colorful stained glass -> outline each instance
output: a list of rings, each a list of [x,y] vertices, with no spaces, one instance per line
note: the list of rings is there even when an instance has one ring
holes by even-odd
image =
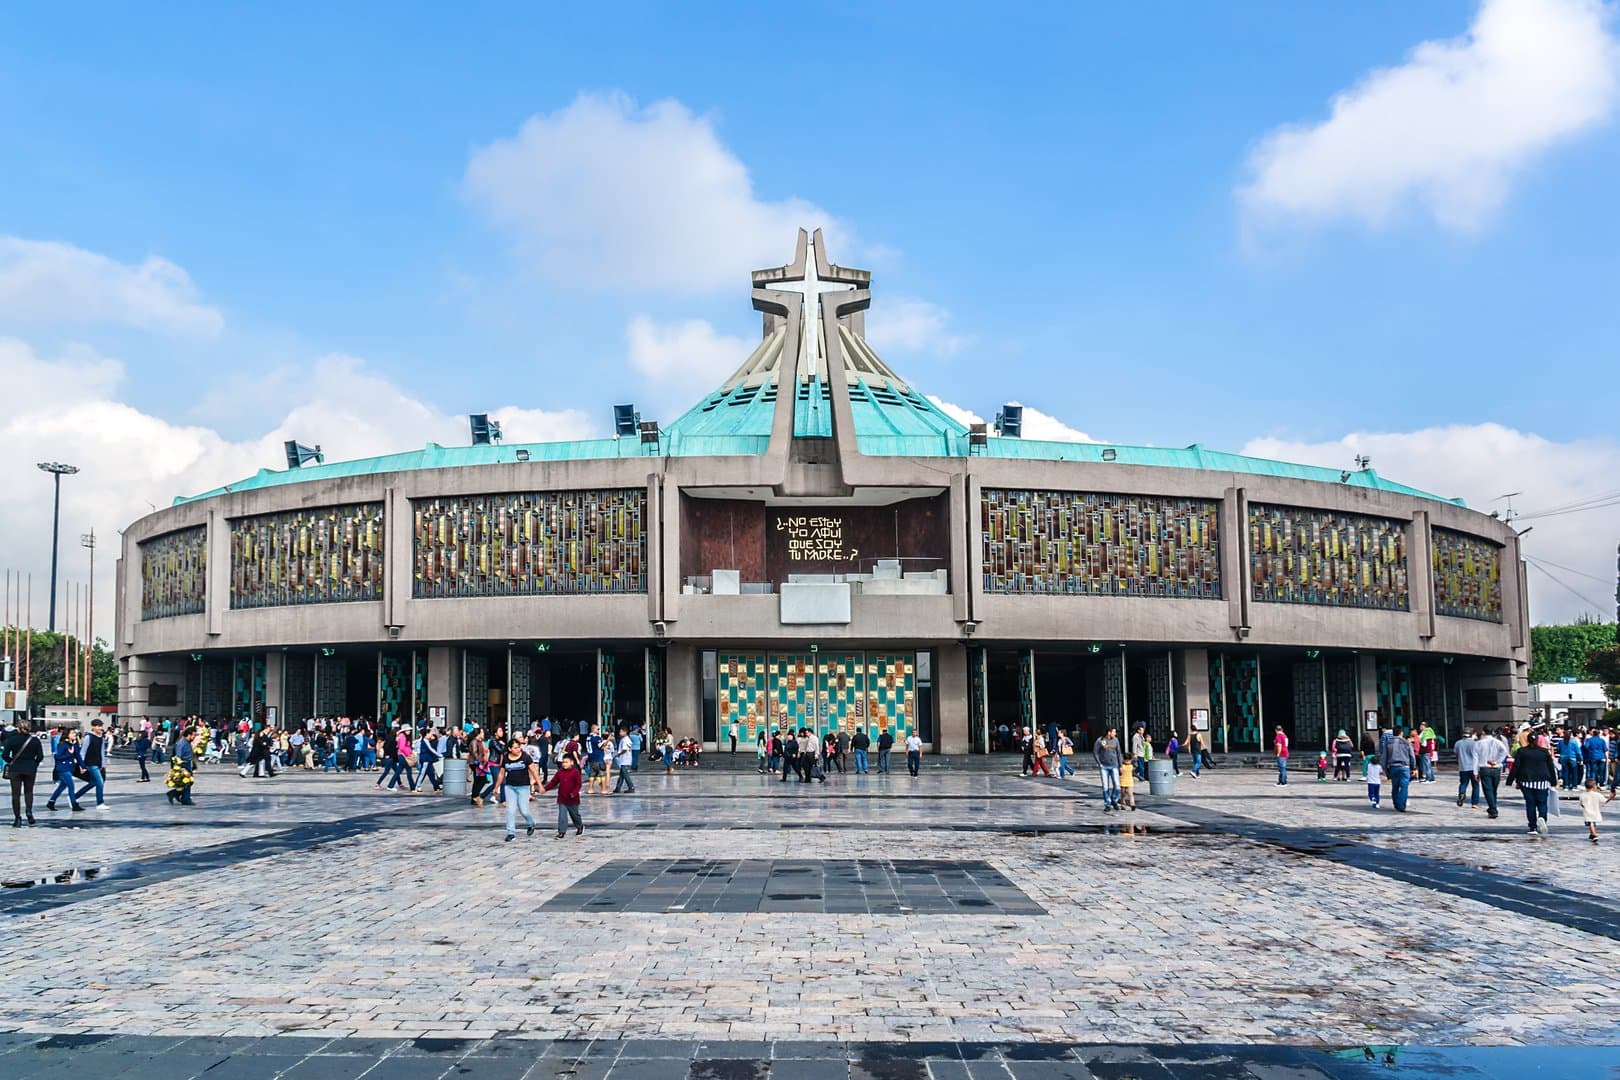
[[[230,607],[244,609],[338,602],[374,601],[382,598],[384,567],[384,512],[380,502],[292,510],[235,519],[230,522],[231,558]]]
[[[985,489],[982,504],[984,588],[987,592],[1220,599],[1221,593],[1217,501],[1156,496],[1095,493]]]
[[[646,592],[646,492],[642,488],[461,496],[414,501],[413,597],[438,598],[627,593]]]
[[[732,722],[739,724],[741,739],[754,742],[760,729],[775,726],[770,717],[766,686],[766,659],[763,653],[719,653],[718,658],[718,688],[717,703],[719,728],[724,732]]]
[[[1397,520],[1329,510],[1251,503],[1248,522],[1252,597],[1257,601],[1395,610],[1409,610],[1407,523]]]
[[[206,566],[207,526],[197,526],[159,536],[140,544],[142,593],[141,618],[147,620],[204,612],[206,599]]]
[[[1436,527],[1431,529],[1435,612],[1442,615],[1496,622],[1502,622],[1502,548],[1488,540]]]

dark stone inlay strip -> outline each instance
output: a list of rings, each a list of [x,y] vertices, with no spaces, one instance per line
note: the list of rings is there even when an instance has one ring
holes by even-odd
[[[843,860],[753,859],[663,859],[613,860],[593,870],[542,904],[543,911],[666,913],[719,912],[732,913],[941,914],[1044,915],[1048,912],[987,862],[980,861],[923,859],[907,860],[873,859]]]

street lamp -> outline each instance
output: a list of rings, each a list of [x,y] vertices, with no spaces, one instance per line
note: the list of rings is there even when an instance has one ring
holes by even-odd
[[[40,470],[53,474],[55,489],[53,511],[53,537],[52,541],[48,630],[54,633],[57,593],[57,574],[60,492],[60,483],[63,475],[72,475],[80,472],[76,466],[54,462],[42,462],[37,465]]]

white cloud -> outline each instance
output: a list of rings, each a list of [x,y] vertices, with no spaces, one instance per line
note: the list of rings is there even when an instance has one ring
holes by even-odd
[[[137,265],[125,265],[107,256],[64,243],[35,241],[0,235],[0,318],[21,322],[116,323],[162,332],[204,336],[217,336],[225,323],[220,311],[201,302],[189,276],[179,265],[153,255]]]
[[[1045,441],[1096,443],[1098,440],[1050,415],[1027,405],[1023,405],[1021,438]],[[988,422],[985,418],[967,409],[933,395],[928,395],[928,400],[954,419],[966,426]],[[994,438],[995,433],[993,427],[991,433]]]
[[[1516,512],[1530,514],[1616,490],[1620,469],[1620,445],[1598,440],[1555,442],[1537,434],[1490,423],[1430,428],[1411,432],[1355,433],[1330,442],[1304,442],[1273,438],[1252,439],[1242,451],[1250,455],[1351,469],[1356,455],[1367,454],[1379,475],[1445,497],[1463,497],[1472,508],[1488,512],[1507,508],[1498,496],[1521,491],[1512,501]],[[1584,611],[1612,620],[1614,613],[1615,538],[1620,535],[1620,505],[1562,516],[1527,517],[1519,527],[1534,526],[1523,542],[1526,555],[1555,565],[1549,567],[1569,588],[1562,587],[1536,568],[1529,571],[1532,617],[1538,622],[1568,622]]]
[[[676,404],[689,404],[697,397],[714,389],[750,355],[754,346],[740,338],[718,333],[707,321],[696,319],[661,324],[644,315],[637,315],[628,324],[626,335],[630,364],[652,382],[652,391],[660,400],[667,399]]]
[[[329,462],[418,448],[429,441],[464,446],[469,437],[464,416],[447,414],[418,400],[353,357],[329,355],[312,365],[301,400],[267,430],[255,433],[223,433],[207,426],[175,424],[117,401],[123,370],[120,362],[76,347],[60,358],[41,357],[22,342],[0,338],[0,361],[6,373],[8,408],[0,417],[0,489],[8,493],[8,512],[0,517],[0,549],[9,568],[33,574],[35,625],[44,626],[48,584],[52,484],[34,463],[55,456],[82,469],[62,483],[62,581],[85,579],[84,553],[72,539],[94,527],[103,548],[97,566],[98,628],[103,637],[112,636],[113,556],[118,544],[117,529],[180,495],[196,494],[251,475],[261,467],[284,468],[282,441],[293,438],[322,445]],[[549,411],[508,407],[491,411],[502,423],[508,441],[549,441],[601,435],[600,427],[578,410]]]
[[[1608,30],[1609,13],[1598,0],[1485,0],[1464,38],[1420,43],[1403,65],[1374,71],[1333,99],[1330,117],[1315,126],[1283,127],[1267,135],[1248,158],[1251,179],[1239,192],[1239,199],[1256,218],[1356,219],[1376,226],[1413,203],[1445,227],[1463,230],[1480,228],[1506,197],[1513,177],[1538,155],[1605,120],[1620,95],[1620,47]]]
[[[966,338],[953,332],[950,327],[950,314],[947,309],[924,300],[909,298],[892,298],[873,306],[866,319],[866,339],[881,356],[886,350],[917,352],[924,351],[948,356],[957,352],[969,342]]]
[[[825,227],[834,256],[848,259],[848,230],[818,206],[795,197],[771,202],[757,198],[748,169],[720,139],[710,116],[697,115],[675,99],[640,107],[624,94],[583,94],[565,108],[529,118],[516,135],[475,151],[465,173],[465,191],[495,222],[511,231],[517,251],[545,279],[558,285],[696,293],[747,287],[749,270],[788,262],[798,227]]]

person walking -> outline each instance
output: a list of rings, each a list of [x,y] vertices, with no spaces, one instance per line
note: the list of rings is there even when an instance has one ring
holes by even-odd
[[[82,767],[88,778],[76,794],[75,799],[82,802],[85,794],[93,788],[95,792],[95,806],[98,811],[106,811],[104,792],[106,771],[108,759],[108,740],[103,721],[98,717],[92,721],[90,734],[84,743],[80,753]]]
[[[1458,783],[1457,804],[1460,808],[1471,791],[1471,807],[1478,808],[1481,802],[1481,794],[1478,770],[1478,755],[1479,743],[1472,728],[1464,731],[1464,737],[1455,744],[1458,769]]]
[[[565,753],[560,760],[556,774],[544,784],[544,791],[556,790],[558,811],[556,838],[563,839],[567,825],[571,821],[575,828],[576,837],[582,835],[584,830],[580,809],[580,795],[582,784],[577,758],[571,753]]]
[[[1058,775],[1061,780],[1075,774],[1076,770],[1069,762],[1074,755],[1075,749],[1073,741],[1067,732],[1060,729],[1058,735],[1058,760],[1059,766]]]
[[[870,738],[864,726],[857,729],[851,740],[855,762],[856,775],[866,775],[868,771],[868,752],[871,742]]]
[[[1144,725],[1139,725],[1131,737],[1129,752],[1129,762],[1136,774],[1136,779],[1146,779],[1146,765],[1148,753],[1148,736]]]
[[[1202,733],[1194,729],[1190,734],[1187,745],[1191,764],[1190,777],[1198,780],[1203,765],[1204,749],[1204,742]]]
[[[1583,817],[1583,822],[1588,828],[1590,842],[1598,843],[1598,834],[1597,827],[1602,821],[1601,805],[1604,800],[1598,783],[1595,778],[1587,778],[1584,789],[1579,797],[1579,803]]]
[[[734,755],[737,753],[739,738],[739,726],[734,720],[729,726],[730,753]]]
[[[1120,771],[1123,760],[1121,747],[1115,727],[1108,727],[1104,735],[1095,742],[1093,749],[1094,758],[1100,772],[1105,812],[1112,812],[1117,809],[1120,796]]]
[[[169,759],[169,768],[165,781],[168,799],[171,803],[190,806],[195,804],[191,796],[195,781],[195,751],[190,730],[176,738]]]
[[[1486,729],[1476,739],[1474,754],[1476,772],[1487,809],[1487,817],[1494,820],[1499,816],[1498,801],[1498,792],[1502,777],[1503,764],[1508,758],[1508,746],[1503,740]]]
[[[1288,738],[1282,727],[1278,725],[1275,729],[1274,741],[1274,752],[1276,760],[1277,776],[1276,786],[1286,786],[1288,782],[1288,771],[1289,745]]]
[[[846,772],[847,768],[851,743],[850,735],[847,729],[840,727],[836,737],[836,751],[838,771],[842,774]]]
[[[147,765],[152,752],[153,746],[149,728],[142,728],[133,741],[132,746],[140,773],[137,783],[143,783],[150,782],[150,776]]]
[[[1174,774],[1179,777],[1181,773],[1179,762],[1179,756],[1182,748],[1178,737],[1173,730],[1165,746],[1165,753],[1172,765]]]
[[[894,736],[885,728],[880,731],[878,739],[878,772],[885,775],[890,774],[890,757],[894,743]]]
[[[436,767],[443,757],[436,731],[426,730],[415,744],[415,750],[420,767],[419,775],[425,791],[430,783],[433,794],[441,794],[443,786]]]
[[[45,746],[32,731],[27,719],[18,719],[14,730],[6,734],[0,741],[0,758],[4,763],[4,775],[9,782],[15,827],[22,827],[25,817],[29,827],[36,824],[34,812],[34,793],[38,770],[45,760]]]
[[[66,791],[73,811],[83,811],[84,807],[79,802],[75,793],[75,783],[82,771],[77,730],[69,728],[63,731],[53,754],[53,776],[58,784],[44,807],[49,811],[56,811],[56,800]]]
[[[1345,730],[1340,729],[1333,742],[1332,749],[1334,760],[1334,780],[1348,783],[1355,746]]]
[[[614,759],[617,771],[617,775],[612,794],[627,793],[635,793],[635,788],[630,776],[630,769],[633,762],[633,752],[630,739],[625,729],[619,728],[615,750]],[[735,725],[733,725],[733,744],[735,745]]]
[[[920,775],[920,761],[922,749],[922,741],[916,731],[912,729],[908,733],[905,744],[908,772],[914,779]]]
[[[1549,801],[1558,782],[1558,768],[1550,750],[1537,744],[1534,740],[1527,740],[1512,756],[1511,783],[1519,788],[1525,804],[1529,835],[1548,836]]]
[[[528,805],[532,788],[539,785],[539,778],[533,762],[524,751],[520,742],[514,738],[508,745],[496,775],[494,796],[498,802],[504,799],[506,810],[506,830],[505,841],[509,842],[515,839],[516,815],[521,813],[527,825],[527,836],[533,836],[536,824]]]
[[[1032,739],[1032,765],[1031,776],[1038,775],[1052,776],[1048,761],[1050,754],[1045,735],[1037,730]]]
[[[1406,812],[1411,781],[1416,762],[1416,756],[1411,741],[1404,737],[1404,732],[1397,730],[1394,737],[1385,742],[1381,763],[1384,774],[1390,778],[1392,804],[1397,812]]]
[[[472,777],[472,785],[470,795],[470,804],[475,807],[481,807],[485,804],[482,797],[484,790],[492,790],[494,786],[489,748],[481,729],[475,727],[469,736],[466,753],[469,771]]]

